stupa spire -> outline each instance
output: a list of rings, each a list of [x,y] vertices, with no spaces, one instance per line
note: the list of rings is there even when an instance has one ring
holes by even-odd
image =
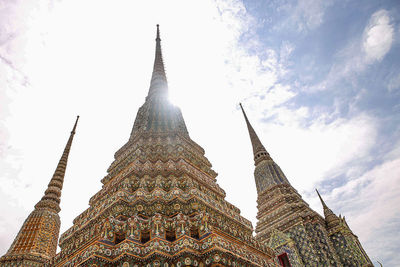
[[[157,24],[156,42],[156,46],[155,57],[152,75],[148,97],[151,97],[155,95],[162,96],[167,96],[168,91],[168,87],[163,60],[161,46],[161,40],[160,35],[159,24]]]
[[[321,202],[323,207],[324,215],[326,223],[329,229],[330,228],[338,225],[340,221],[339,217],[335,215],[331,209],[327,206],[317,189],[316,190],[316,191]]]
[[[62,190],[65,173],[69,154],[75,132],[79,118],[79,116],[77,116],[76,120],[67,143],[52,178],[44,195],[42,198],[35,206],[36,209],[47,208],[52,210],[58,213],[60,210],[59,203],[60,205],[61,190]]]
[[[138,112],[130,136],[130,141],[134,140],[139,135],[143,133],[156,132],[160,133],[177,132],[188,136],[188,132],[181,112],[179,108],[171,104],[168,99],[168,88],[161,48],[161,40],[160,36],[159,25],[157,25],[155,58],[149,92],[145,102]],[[130,145],[129,142],[117,152],[115,156],[118,157],[125,148]]]
[[[318,190],[316,189],[315,189],[320,200],[324,209],[324,211],[326,210],[330,210],[329,209],[321,196]]]
[[[245,112],[243,107],[241,103],[239,103],[241,109],[243,113],[246,123],[249,133],[252,145],[254,157],[255,165],[256,165],[263,160],[272,160],[269,154],[261,142],[254,129],[250,123]]]
[[[78,115],[64,150],[55,171],[41,200],[36,204],[34,209],[26,219],[8,251],[4,256],[0,258],[0,266],[49,266],[51,260],[56,254],[60,224],[60,216],[59,218],[61,192],[69,154],[79,117]]]
[[[288,180],[285,175],[280,168],[272,159],[267,151],[261,142],[249,121],[241,103],[240,102],[240,106],[244,116],[246,122],[250,137],[253,149],[255,169],[255,180],[258,194],[263,193],[265,189],[272,185],[285,184],[290,184]]]

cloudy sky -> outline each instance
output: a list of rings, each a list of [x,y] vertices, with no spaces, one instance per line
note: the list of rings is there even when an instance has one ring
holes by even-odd
[[[400,262],[398,233],[400,225],[400,6],[398,1],[346,0],[248,1],[145,1],[139,5],[136,1],[74,0],[0,0],[0,204],[0,255],[5,253],[23,222],[43,193],[60,157],[76,115],[81,115],[66,175],[61,205],[62,232],[70,227],[74,218],[87,208],[88,199],[101,188],[100,180],[104,177],[115,152],[127,141],[137,110],[144,101],[148,89],[154,56],[155,24],[160,24],[163,51],[169,83],[171,101],[182,109],[191,137],[204,148],[218,175],[218,182],[227,194],[227,199],[241,209],[242,215],[256,223],[256,198],[251,147],[246,127],[238,106],[242,102],[253,125],[270,154],[281,167],[290,181],[312,208],[321,213],[322,209],[313,189],[318,188],[329,206],[338,214],[343,214],[375,264],[378,260],[388,267]]]

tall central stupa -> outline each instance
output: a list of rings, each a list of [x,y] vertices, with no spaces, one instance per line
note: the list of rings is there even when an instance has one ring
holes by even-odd
[[[172,105],[167,99],[168,87],[162,55],[160,33],[157,25],[156,48],[154,66],[149,91],[144,104],[139,109],[128,142],[115,153],[115,160],[108,169],[108,174],[101,180],[103,188],[90,199],[89,207],[73,221],[73,226],[61,235],[60,242],[61,252],[54,258],[53,265],[59,266],[275,266],[272,250],[254,239],[252,223],[240,215],[240,210],[225,200],[225,193],[216,182],[216,174],[211,168],[211,164],[204,155],[204,150],[190,138],[180,109]]]

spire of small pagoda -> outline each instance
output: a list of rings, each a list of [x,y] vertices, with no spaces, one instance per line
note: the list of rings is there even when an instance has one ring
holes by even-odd
[[[67,143],[52,178],[44,195],[42,198],[35,206],[36,209],[45,208],[51,209],[53,211],[58,213],[60,210],[59,203],[60,205],[61,190],[62,190],[65,173],[69,154],[71,147],[73,139],[79,118],[79,116],[77,116],[76,120]]]
[[[254,158],[255,164],[256,165],[263,160],[272,160],[269,154],[261,142],[255,131],[249,121],[243,107],[241,103],[239,103],[241,109],[243,113],[246,123],[249,133],[253,149]]]
[[[285,175],[280,168],[272,159],[267,151],[261,142],[249,121],[242,105],[240,104],[241,109],[243,113],[247,126],[249,133],[253,149],[254,159],[254,165],[256,166],[255,173],[255,178],[258,195],[265,190],[271,185],[284,184],[290,184],[288,180]]]
[[[324,215],[326,223],[329,229],[330,228],[336,226],[340,223],[340,221],[339,217],[334,214],[332,210],[328,207],[322,198],[320,194],[316,188],[316,191],[321,202],[323,207]]]
[[[168,92],[168,86],[167,81],[162,54],[161,45],[161,40],[160,35],[159,24],[157,24],[156,45],[155,57],[152,75],[150,87],[148,95],[148,97],[150,97],[154,95],[161,95],[166,96]]]
[[[56,253],[58,238],[60,227],[60,219],[58,214],[60,210],[60,198],[69,154],[79,117],[78,115],[64,150],[55,171],[41,200],[36,204],[34,209],[26,219],[8,251],[4,256],[0,258],[0,265],[13,266],[30,266],[34,262],[42,266],[47,266]]]

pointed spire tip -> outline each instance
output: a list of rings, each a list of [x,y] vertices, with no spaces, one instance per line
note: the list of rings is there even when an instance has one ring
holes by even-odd
[[[247,125],[251,124],[250,123],[248,119],[245,111],[242,105],[242,103],[239,103],[241,109],[245,119]]]
[[[80,117],[78,114],[73,128],[71,132],[71,133],[75,133],[75,132],[77,125],[78,121]]]
[[[317,189],[315,189],[322,204],[324,208],[327,208],[327,206],[324,201],[319,192]]]
[[[319,198],[322,200],[322,198],[317,188],[315,188],[315,190]]]
[[[159,28],[159,24],[156,24],[157,29],[157,33],[156,40],[160,40],[160,33]]]
[[[239,103],[240,106],[248,129],[253,150],[255,165],[256,165],[263,160],[272,160],[269,154],[259,139],[246,115],[245,111],[241,103]]]

